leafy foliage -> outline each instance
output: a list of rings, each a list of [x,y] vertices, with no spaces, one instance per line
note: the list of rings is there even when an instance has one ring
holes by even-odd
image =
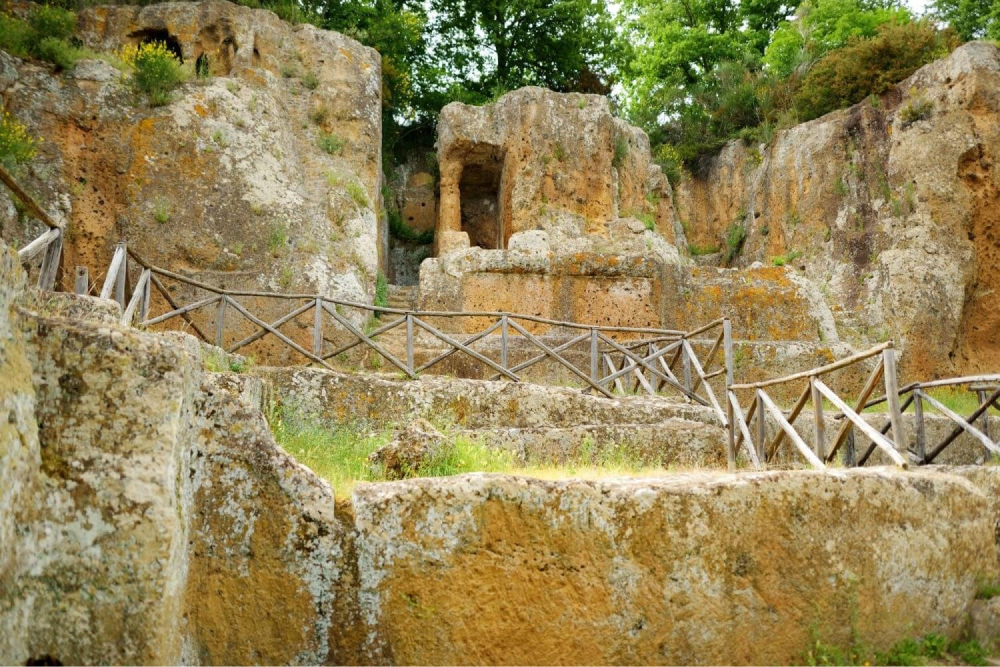
[[[86,52],[69,42],[76,28],[76,15],[72,12],[55,6],[45,5],[33,6],[26,21],[4,13],[0,13],[0,48],[22,58],[37,58],[51,63],[61,70],[70,70]]]
[[[183,81],[184,76],[177,56],[162,42],[155,41],[123,47],[119,55],[124,64],[132,70],[131,83],[134,89],[147,97],[150,106],[161,106],[170,103],[172,91]]]
[[[9,170],[34,158],[37,153],[37,149],[42,140],[32,136],[25,125],[5,110],[0,115],[0,163]]]

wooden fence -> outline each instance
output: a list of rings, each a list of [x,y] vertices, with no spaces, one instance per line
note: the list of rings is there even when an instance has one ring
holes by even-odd
[[[522,372],[546,359],[560,365],[583,384],[582,391],[607,397],[636,390],[655,396],[670,391],[712,409],[725,426],[728,420],[708,380],[725,374],[727,383],[732,380],[732,334],[729,320],[721,319],[689,332],[654,328],[588,325],[508,312],[479,312],[419,311],[375,306],[313,294],[290,294],[222,289],[150,264],[120,242],[117,247],[100,296],[115,299],[123,306],[122,324],[150,327],[181,317],[204,340],[234,353],[269,334],[313,363],[332,370],[329,360],[360,345],[375,352],[410,379],[457,353],[465,354],[494,373],[491,378],[522,382]],[[272,322],[264,321],[241,302],[242,297],[276,299],[296,304],[291,310]],[[308,349],[278,330],[284,323],[313,312],[312,348]],[[443,331],[429,322],[440,319],[473,318],[487,323],[484,329],[460,334]],[[444,344],[445,350],[420,364],[416,364],[414,347],[418,331]],[[226,344],[226,318],[233,311],[256,327],[255,333]],[[162,280],[176,281],[208,295],[182,305],[171,294]],[[551,345],[528,329],[535,324],[572,331],[568,340]],[[515,336],[527,342],[536,355],[512,366],[509,342]],[[190,317],[195,310],[214,308],[214,336],[207,335]],[[383,344],[385,334],[400,328],[405,331],[405,351],[396,356]],[[343,314],[350,309],[370,313],[376,326],[367,331]],[[172,309],[152,317],[149,313],[150,296],[155,288]],[[474,349],[473,345],[491,335],[500,339],[498,356]],[[130,258],[142,271],[126,303],[127,268]],[[589,364],[580,369],[566,351],[584,346]],[[333,344],[323,333],[331,325],[346,333],[347,342]],[[694,339],[718,331],[707,352],[700,355],[696,347],[705,347],[704,341]],[[623,343],[613,339],[617,333],[644,338]]]
[[[902,388],[897,387],[896,354],[891,341],[834,363],[784,377],[755,383],[728,385],[727,395],[730,418],[728,458],[731,468],[735,466],[737,451],[742,445],[753,467],[761,469],[774,459],[779,447],[786,438],[812,467],[822,469],[833,461],[843,447],[842,461],[848,467],[865,465],[878,448],[897,466],[906,468],[911,464],[928,465],[964,432],[982,443],[987,456],[1000,456],[1000,445],[991,435],[988,411],[991,406],[1000,410],[1000,375],[973,376],[912,383]],[[859,396],[852,407],[822,380],[826,375],[873,358],[877,360]],[[976,393],[978,408],[964,418],[926,391],[934,388],[963,386]],[[951,432],[938,443],[928,449],[924,416],[925,403],[955,424]],[[767,387],[804,381],[804,387],[798,399],[787,414],[778,408],[766,391]],[[813,448],[808,446],[793,424],[810,402],[812,407]],[[886,422],[878,429],[860,416],[864,410],[886,403]],[[840,422],[832,438],[827,439],[824,400],[840,411],[832,416]],[[855,428],[871,441],[862,455],[857,458],[855,447]],[[903,415],[912,405],[914,425],[912,443],[905,430]],[[748,410],[744,416],[737,392],[752,392]],[[777,432],[768,438],[768,415],[777,425]],[[884,386],[884,393],[876,398],[870,398],[880,384]],[[755,434],[749,428],[755,417]],[[973,425],[979,420],[980,429]]]
[[[64,227],[48,215],[27,192],[23,190],[6,169],[0,166],[0,180],[25,207],[28,213],[46,225],[48,229],[40,236],[18,251],[18,258],[25,265],[41,254],[42,258],[37,284],[40,289],[51,290],[55,287],[56,276],[61,260],[64,238]]]

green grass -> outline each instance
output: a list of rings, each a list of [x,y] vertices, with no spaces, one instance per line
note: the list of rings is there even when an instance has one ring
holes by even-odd
[[[369,455],[392,439],[394,424],[359,422],[340,424],[301,414],[297,411],[277,408],[270,411],[268,418],[276,441],[291,455],[330,483],[339,498],[349,497],[356,483],[386,481],[385,472],[367,461]],[[600,477],[663,474],[664,468],[644,464],[634,448],[626,445],[609,445],[599,450],[593,441],[585,441],[574,459],[562,464],[523,466],[512,452],[490,447],[465,434],[457,433],[451,426],[438,424],[447,439],[440,452],[416,471],[414,477],[439,477],[475,472],[496,472],[517,474],[546,479],[584,478],[595,479]]]
[[[388,282],[386,276],[380,270],[377,275],[375,292],[374,297],[374,305],[377,307],[386,307],[388,304]]]
[[[689,252],[692,256],[702,256],[716,253],[720,251],[720,246],[716,245],[705,245],[689,244],[688,248]]]
[[[364,188],[360,183],[354,182],[347,183],[346,189],[348,194],[358,207],[365,208],[368,206],[368,197]]]
[[[774,257],[771,260],[772,265],[776,267],[781,267],[792,262],[801,256],[801,252],[793,250],[785,254]]]
[[[287,245],[288,237],[288,231],[287,227],[281,224],[275,224],[270,231],[268,241],[268,247],[271,254],[276,256],[282,252]]]
[[[226,372],[245,373],[252,369],[255,364],[255,360],[253,356],[243,357],[235,356],[231,356],[220,350],[213,350],[205,356],[203,361],[205,369],[210,372]]]
[[[1000,596],[1000,581],[994,580],[990,581],[983,581],[979,583],[976,593],[976,599],[983,600],[988,600],[998,596]]]
[[[987,653],[976,640],[968,639],[949,642],[946,636],[936,634],[928,634],[920,638],[901,640],[884,652],[873,652],[858,643],[848,649],[825,644],[817,639],[804,655],[804,664],[811,665],[885,665],[889,666],[943,664],[985,665]]]
[[[320,149],[329,154],[338,154],[343,150],[344,142],[341,138],[334,134],[325,132],[321,132],[317,139],[317,145]]]

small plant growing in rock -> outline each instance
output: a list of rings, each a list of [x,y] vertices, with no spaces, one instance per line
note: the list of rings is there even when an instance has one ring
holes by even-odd
[[[702,256],[712,254],[719,252],[720,248],[718,245],[707,245],[689,244],[688,249],[689,253],[693,256]]]
[[[586,98],[581,98],[578,103],[578,108],[582,110],[586,108],[587,104],[587,102]]]
[[[196,59],[195,66],[195,74],[198,79],[208,79],[211,75],[208,56],[203,53]]]
[[[568,156],[567,152],[561,142],[556,142],[553,149],[553,154],[556,159],[560,162],[564,162]]]
[[[278,277],[278,284],[283,289],[287,289],[293,284],[294,275],[291,266],[283,266]]]
[[[793,250],[783,255],[773,257],[771,261],[773,266],[777,267],[781,267],[792,262],[801,256],[801,252]]]
[[[288,230],[283,224],[277,224],[271,227],[268,239],[268,246],[270,253],[274,256],[278,256],[285,247],[288,240]]]
[[[725,259],[726,264],[731,263],[742,250],[747,234],[746,227],[742,221],[736,221],[730,225],[727,231]]]
[[[628,155],[629,151],[629,144],[625,137],[621,136],[618,136],[615,141],[614,151],[612,160],[612,164],[616,169],[620,169]]]
[[[930,117],[933,111],[933,101],[929,100],[918,94],[911,88],[907,96],[907,101],[900,110],[900,117],[904,128],[915,123]]]
[[[368,206],[368,197],[362,185],[356,182],[352,182],[347,185],[347,193],[358,207],[364,208]]]
[[[848,186],[842,176],[838,176],[837,180],[835,181],[834,188],[835,193],[839,196],[846,196],[850,191]]]
[[[386,276],[380,271],[379,271],[376,278],[375,292],[373,302],[376,307],[386,307],[388,304],[388,282]],[[376,318],[380,317],[381,313],[375,313]]]
[[[240,90],[240,84],[236,81],[228,81],[226,84],[226,88],[228,92],[234,95],[238,94]]]
[[[150,106],[161,106],[170,103],[172,91],[183,81],[183,74],[179,60],[167,47],[164,42],[150,42],[135,46],[126,46],[120,53],[121,60],[132,69],[131,82],[134,89],[146,95]]]
[[[155,202],[154,207],[153,216],[155,221],[160,224],[165,224],[169,221],[171,214],[171,209],[169,204],[170,203],[163,199],[159,199]]]
[[[646,229],[650,231],[656,231],[656,226],[655,219],[652,213],[644,212],[638,214],[638,218],[643,224]]]
[[[283,63],[280,68],[280,72],[283,78],[295,78],[299,76],[299,71],[297,65],[294,63]]]
[[[321,126],[325,124],[329,116],[329,111],[325,105],[319,105],[311,110],[309,113],[309,119],[315,124]]]
[[[36,156],[38,147],[43,139],[33,137],[26,126],[8,112],[4,110],[0,116],[0,164],[9,169],[13,169],[17,166],[31,160]]]
[[[320,149],[329,154],[337,154],[341,152],[345,142],[339,137],[331,133],[322,132],[317,140],[317,145]]]
[[[313,72],[309,71],[302,77],[301,82],[305,88],[311,90],[315,90],[319,84],[319,80],[317,75]]]
[[[221,147],[225,148],[229,145],[228,138],[223,130],[219,129],[213,132],[212,137],[213,142]]]

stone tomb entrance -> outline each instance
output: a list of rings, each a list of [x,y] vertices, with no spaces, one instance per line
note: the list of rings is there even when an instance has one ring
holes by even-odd
[[[470,245],[488,249],[505,249],[510,234],[504,222],[505,207],[503,194],[504,170],[504,158],[499,146],[486,143],[469,144],[451,164],[442,164],[441,214],[439,218],[439,231],[460,231],[468,234]],[[452,179],[446,179],[449,171]],[[450,187],[444,185],[451,180]]]

